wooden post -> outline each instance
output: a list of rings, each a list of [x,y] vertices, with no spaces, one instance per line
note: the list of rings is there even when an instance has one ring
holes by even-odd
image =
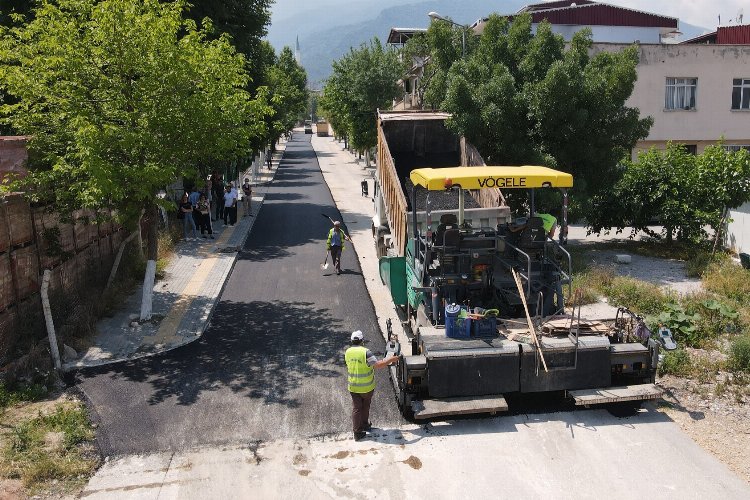
[[[528,326],[535,344],[539,352],[545,372],[548,372],[546,361],[543,354],[541,345],[538,338],[529,314],[528,307],[522,285],[518,274],[515,269],[511,269],[517,288],[521,298],[526,316]]]

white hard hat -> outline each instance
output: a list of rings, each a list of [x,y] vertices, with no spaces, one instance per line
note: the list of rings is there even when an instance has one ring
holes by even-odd
[[[334,225],[337,226],[341,225],[340,224],[340,221],[334,221]]]
[[[359,340],[363,340],[364,336],[362,331],[358,330],[356,331],[354,331],[351,335],[351,339],[352,341]]]

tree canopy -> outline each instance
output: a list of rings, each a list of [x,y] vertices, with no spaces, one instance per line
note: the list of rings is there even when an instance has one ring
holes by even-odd
[[[41,3],[30,23],[0,31],[0,88],[18,98],[18,102],[0,106],[1,116],[22,133],[31,135],[30,151],[39,161],[28,180],[37,186],[30,191],[52,203],[61,212],[83,207],[95,209],[114,205],[131,223],[142,208],[158,203],[157,192],[180,176],[194,174],[195,165],[210,159],[228,159],[247,154],[251,139],[265,133],[263,117],[271,111],[263,99],[253,99],[247,89],[246,57],[235,50],[226,34],[215,38],[183,15],[188,5],[182,1],[163,3],[153,0],[58,0]]]
[[[637,161],[625,161],[622,178],[609,190],[596,196],[593,201],[593,209],[588,221],[592,231],[597,233],[614,228],[621,232],[626,226],[631,228],[631,238],[641,231],[671,241],[675,238],[688,242],[699,242],[706,238],[705,227],[711,227],[715,232],[720,231],[724,223],[727,209],[735,208],[750,200],[750,152],[744,150],[729,152],[720,144],[707,147],[701,155],[689,154],[683,145],[670,143],[663,152],[654,148],[640,154]],[[656,223],[661,224],[661,231],[655,232],[650,226]]]
[[[617,163],[628,154],[638,139],[645,138],[652,123],[652,118],[640,118],[638,110],[625,106],[625,102],[632,92],[636,78],[637,48],[631,47],[618,53],[600,53],[590,57],[591,35],[589,30],[578,31],[567,48],[562,37],[553,33],[550,24],[545,21],[532,33],[530,15],[523,14],[513,18],[513,22],[497,15],[490,16],[481,35],[467,37],[467,56],[461,57],[461,28],[454,28],[443,22],[433,22],[425,37],[430,47],[430,62],[425,69],[426,81],[424,103],[452,113],[448,125],[475,145],[488,163],[505,164],[545,163],[571,173],[576,177],[576,190],[591,193],[610,185],[617,179]]]
[[[262,39],[267,33],[267,27],[270,22],[270,7],[274,0],[190,0],[191,7],[186,11],[186,16],[200,24],[205,17],[211,19],[215,32],[211,35],[215,37],[225,34],[229,35],[237,51],[245,55],[247,62],[255,62],[262,59],[263,43]],[[248,64],[247,69],[250,77],[249,84],[251,89],[257,88],[262,80],[264,69],[262,65],[254,64]]]
[[[282,134],[292,129],[301,115],[305,112],[308,102],[307,79],[305,71],[296,61],[290,47],[284,47],[278,57],[268,69],[265,82],[270,92],[270,102],[274,112],[267,118],[271,144],[275,143]]]
[[[337,134],[345,135],[355,149],[362,151],[375,146],[377,142],[376,127],[376,109],[389,109],[395,97],[399,95],[398,81],[402,76],[402,67],[396,51],[385,48],[376,37],[368,44],[363,44],[357,49],[352,48],[349,53],[333,63],[333,73],[326,83],[319,104]]]

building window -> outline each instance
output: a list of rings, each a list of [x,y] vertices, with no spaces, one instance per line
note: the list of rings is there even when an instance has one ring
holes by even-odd
[[[733,79],[732,104],[732,109],[735,110],[746,109],[744,110],[750,109],[750,79]]]
[[[739,151],[743,149],[749,151],[750,151],[750,145],[724,145],[723,147],[726,151],[731,152],[735,152]]]
[[[697,155],[697,145],[695,144],[682,144],[683,148],[685,149],[687,153],[693,155]]]
[[[695,109],[696,103],[697,78],[668,78],[666,80],[665,109],[670,110],[691,110]]]

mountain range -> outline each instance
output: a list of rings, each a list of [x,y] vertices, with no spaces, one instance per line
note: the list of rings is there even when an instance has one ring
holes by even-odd
[[[276,0],[272,14],[272,23],[268,31],[268,40],[278,50],[285,46],[294,47],[298,37],[300,46],[301,61],[306,70],[312,88],[321,88],[325,79],[330,75],[332,62],[348,52],[351,47],[357,47],[377,36],[384,43],[392,27],[413,28],[426,28],[430,21],[426,13],[434,11],[459,23],[469,24],[494,12],[505,14],[514,13],[529,2],[525,0],[463,0],[459,2],[452,0],[431,0],[401,5],[402,0],[320,0],[302,5],[298,0]],[[681,39],[689,39],[709,30],[680,21]]]

